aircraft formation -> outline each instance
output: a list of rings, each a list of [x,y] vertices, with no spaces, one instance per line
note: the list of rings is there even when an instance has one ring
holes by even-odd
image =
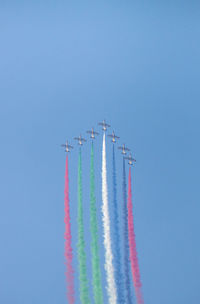
[[[135,164],[136,160],[133,158],[129,148],[128,149],[124,143],[123,145],[118,147],[119,150],[121,150],[121,152],[125,159],[128,160],[128,164],[132,166]],[[94,130],[94,128],[93,128],[90,130],[86,131],[86,133],[90,134],[90,138],[93,140],[100,134]],[[78,143],[78,145],[82,146],[87,140],[84,138],[83,138],[81,134],[77,137],[74,137],[74,141],[75,139]],[[114,145],[120,137],[116,135],[114,131],[113,130],[112,134],[109,134],[108,137],[111,138],[111,141]],[[103,121],[98,123],[102,128],[103,131],[106,132],[110,126],[104,119]],[[68,141],[65,142],[67,143],[60,145],[65,148],[65,152],[68,153],[69,153],[72,148],[73,150],[73,146],[68,143]],[[127,152],[129,152],[129,154],[127,157]]]

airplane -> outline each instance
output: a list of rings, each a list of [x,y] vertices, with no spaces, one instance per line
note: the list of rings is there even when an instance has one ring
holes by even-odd
[[[126,151],[130,151],[131,150],[126,147],[125,148],[125,144],[123,144],[122,147],[118,147],[118,149],[122,150],[122,154],[125,155],[126,155]]]
[[[73,149],[73,146],[69,145],[67,140],[66,143],[61,145],[63,147],[65,147],[65,152],[68,152],[66,153],[70,152],[70,149]]]
[[[137,161],[133,158],[132,157],[131,152],[128,157],[126,157],[124,158],[128,160],[128,164],[131,165],[132,165]]]
[[[116,136],[113,130],[112,134],[111,134],[107,136],[112,138],[111,142],[116,143],[116,139],[119,139],[121,137]]]
[[[87,142],[86,141],[81,135],[78,137],[73,138],[76,140],[77,140],[79,145],[83,145],[83,142]]]
[[[95,136],[98,135],[99,135],[99,133],[94,131],[94,128],[91,129],[93,130],[85,131],[90,134],[90,138],[95,139]]]
[[[102,126],[102,130],[105,131],[106,131],[109,126],[110,128],[110,125],[105,122],[107,121],[103,120],[104,121],[97,124]]]

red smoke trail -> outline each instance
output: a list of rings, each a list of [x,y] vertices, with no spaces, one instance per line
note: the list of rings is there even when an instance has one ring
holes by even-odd
[[[65,241],[65,253],[64,253],[66,261],[66,272],[67,292],[67,296],[68,302],[69,304],[73,304],[75,302],[74,299],[74,273],[72,265],[72,261],[73,255],[71,243],[72,237],[71,235],[70,218],[69,195],[69,185],[68,164],[68,154],[66,157],[66,165],[65,180],[64,201],[64,207],[65,217],[64,215],[65,231],[64,235]]]
[[[133,214],[132,198],[131,183],[131,168],[129,168],[128,190],[128,224],[129,240],[130,254],[131,268],[133,279],[135,290],[136,297],[137,301],[137,304],[142,304],[144,303],[142,294],[141,289],[141,284],[139,266],[137,256],[136,245],[134,229]]]

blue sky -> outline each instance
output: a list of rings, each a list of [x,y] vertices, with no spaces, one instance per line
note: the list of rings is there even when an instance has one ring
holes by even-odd
[[[36,3],[0,4],[0,35],[1,39],[0,58],[0,139],[1,143],[0,174],[1,189],[0,196],[0,237],[1,241],[0,260],[0,302],[6,304],[66,303],[65,289],[63,244],[64,238],[63,204],[65,155],[59,145],[68,139],[74,143],[72,139],[92,126],[96,127],[99,120],[107,119],[120,137],[120,143],[125,142],[133,151],[138,162],[133,172],[134,211],[137,243],[145,303],[154,304],[199,303],[199,269],[200,263],[199,228],[199,165],[200,95],[199,78],[200,74],[199,5],[196,1],[170,1],[164,4],[158,1],[151,2],[146,1],[106,2],[63,3],[65,1]],[[70,156],[70,200],[72,207],[73,246],[76,250],[77,172],[78,148]],[[83,181],[85,213],[85,224],[88,217],[90,143],[83,146]],[[97,204],[101,207],[101,147],[102,135],[95,144]],[[117,163],[118,200],[121,200],[122,159],[118,152]],[[107,141],[109,197],[112,198],[111,183],[111,144]],[[91,282],[91,273],[89,247],[90,241],[89,226],[85,226],[88,257],[88,274]],[[103,249],[101,244],[101,260],[103,273]],[[78,281],[76,275],[77,299],[78,304]],[[99,212],[100,236],[101,241],[101,220]]]

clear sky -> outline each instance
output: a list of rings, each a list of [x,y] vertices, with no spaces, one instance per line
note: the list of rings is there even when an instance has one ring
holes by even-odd
[[[66,304],[64,268],[64,181],[65,155],[59,145],[69,138],[74,145],[73,137],[93,126],[103,119],[107,119],[120,137],[120,143],[125,142],[133,151],[138,163],[133,172],[135,229],[145,304],[200,304],[199,281],[200,266],[199,223],[199,175],[200,93],[199,79],[200,73],[200,35],[199,1],[145,1],[72,1],[30,1],[6,4],[1,0],[0,7],[0,180],[1,187],[0,196],[0,303],[5,304]],[[73,249],[76,250],[77,236],[76,216],[77,212],[77,172],[78,148],[70,155],[70,201],[72,208]],[[83,147],[83,179],[84,213],[86,228],[87,252],[89,252],[90,236],[88,225],[90,142]],[[98,209],[101,205],[100,180],[102,134],[95,144],[96,190]],[[121,200],[122,156],[117,152],[117,164],[118,200]],[[111,144],[107,140],[108,178],[111,184]],[[76,269],[76,296],[78,295],[77,260],[75,255],[74,265]],[[91,268],[88,254],[88,275],[91,283]],[[104,284],[103,251],[101,247],[101,259]],[[113,196],[109,185],[109,199]],[[102,228],[100,224],[100,242]]]

